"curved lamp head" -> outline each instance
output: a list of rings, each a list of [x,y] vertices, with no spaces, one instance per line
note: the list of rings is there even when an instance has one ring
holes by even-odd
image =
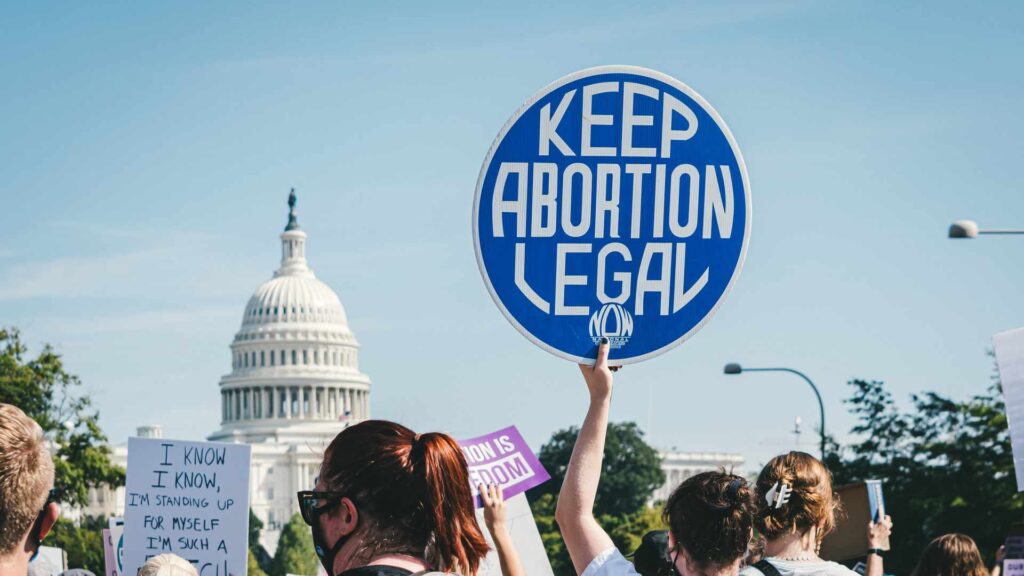
[[[977,238],[979,232],[979,228],[976,222],[968,220],[960,220],[955,222],[949,227],[948,238]]]
[[[742,372],[742,368],[740,364],[736,363],[727,363],[724,368],[724,374],[730,375],[741,374]]]

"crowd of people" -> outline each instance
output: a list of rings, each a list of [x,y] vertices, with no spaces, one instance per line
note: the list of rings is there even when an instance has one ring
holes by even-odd
[[[829,472],[820,460],[799,451],[773,457],[754,482],[725,471],[708,471],[686,479],[672,493],[662,510],[668,532],[648,534],[632,562],[617,549],[592,512],[599,486],[615,369],[609,366],[607,341],[600,344],[595,365],[580,366],[589,392],[589,405],[558,496],[556,518],[577,575],[584,576],[846,576],[856,572],[818,556],[822,540],[835,526],[838,507]],[[466,460],[456,441],[440,432],[418,434],[396,422],[369,420],[344,428],[325,450],[316,487],[297,494],[302,519],[309,525],[316,555],[328,576],[420,576],[444,574],[476,575],[490,547],[476,519]],[[41,427],[15,406],[0,403],[0,576],[24,576],[60,512],[51,497],[55,470]],[[912,576],[988,576],[977,546],[967,535],[949,534],[937,538],[926,547]],[[478,486],[486,522],[504,576],[526,575],[509,533],[503,494],[499,486]],[[894,524],[887,515],[865,525],[869,548],[864,572],[866,576],[884,575],[884,548]],[[196,576],[194,565],[170,553],[151,557],[138,576]]]

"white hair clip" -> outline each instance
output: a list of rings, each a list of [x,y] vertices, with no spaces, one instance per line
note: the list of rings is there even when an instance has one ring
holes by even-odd
[[[791,489],[789,485],[777,481],[770,490],[766,493],[765,498],[769,506],[778,509],[787,503],[790,497]]]

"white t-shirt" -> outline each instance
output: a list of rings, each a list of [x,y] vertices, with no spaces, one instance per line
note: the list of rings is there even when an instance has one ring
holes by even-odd
[[[780,572],[781,576],[860,576],[859,574],[840,564],[831,561],[811,562],[791,562],[773,558],[767,560]],[[580,576],[640,576],[633,564],[620,553],[616,548],[612,547],[597,555],[588,565]],[[752,566],[747,566],[740,571],[740,576],[763,576],[761,572]]]
[[[597,555],[588,565],[580,576],[639,576],[632,562],[626,559],[616,548],[612,547]]]
[[[774,558],[766,559],[777,569],[782,576],[860,576],[859,574],[838,563],[829,561],[811,562],[792,562]],[[761,572],[752,566],[747,566],[740,571],[740,576],[762,576]]]

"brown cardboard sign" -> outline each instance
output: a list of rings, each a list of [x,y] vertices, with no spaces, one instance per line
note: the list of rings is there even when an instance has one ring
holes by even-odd
[[[840,501],[843,513],[838,515],[835,529],[824,538],[819,555],[825,560],[844,561],[865,556],[870,547],[868,541],[868,528],[870,523],[879,521],[886,516],[881,482],[877,480],[870,480],[834,488],[835,497]],[[881,547],[884,551],[889,549],[889,543],[887,539]]]

